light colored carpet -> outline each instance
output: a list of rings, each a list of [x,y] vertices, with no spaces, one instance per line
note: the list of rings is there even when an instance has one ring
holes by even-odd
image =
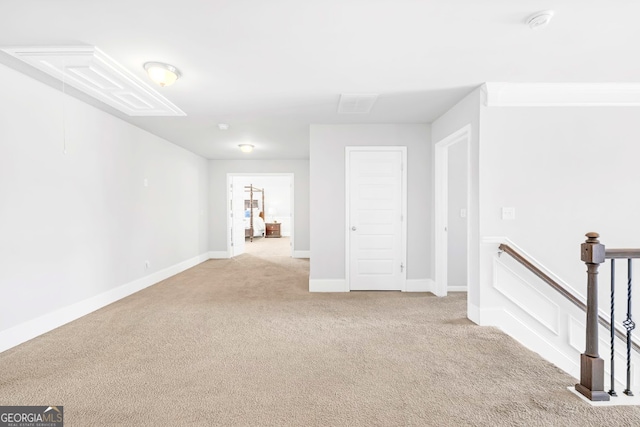
[[[438,426],[640,426],[640,407],[592,408],[565,389],[576,381],[495,329],[479,327],[465,319],[465,294],[457,294],[439,299],[429,294],[384,292],[356,292],[345,294],[312,294],[308,293],[308,260],[246,254],[230,260],[212,260],[29,342],[0,354],[0,405],[63,405],[67,426]]]
[[[245,253],[255,255],[262,258],[277,257],[283,256],[287,257],[291,256],[290,238],[286,237],[276,238],[254,237],[253,242],[248,239],[245,240]]]

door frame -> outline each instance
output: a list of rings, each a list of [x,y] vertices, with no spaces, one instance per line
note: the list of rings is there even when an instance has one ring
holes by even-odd
[[[226,208],[227,212],[226,216],[227,228],[226,226],[227,242],[227,258],[232,258],[233,252],[231,245],[231,228],[233,225],[233,219],[230,214],[231,199],[230,195],[231,191],[231,186],[235,177],[280,177],[284,176],[289,177],[290,189],[290,212],[291,216],[290,237],[290,255],[293,259],[294,250],[295,220],[295,202],[294,198],[295,188],[295,177],[294,173],[227,173],[226,196]]]
[[[407,248],[407,152],[407,146],[346,146],[345,149],[345,292],[350,292],[350,253],[351,235],[349,227],[350,217],[350,193],[351,189],[350,180],[350,153],[360,151],[401,151],[402,186],[401,203],[402,218],[401,231],[401,257],[405,267],[402,276],[401,292],[406,292],[406,282],[407,262],[406,258]]]
[[[467,183],[466,206],[467,211],[466,222],[467,231],[466,242],[467,287],[469,287],[470,267],[470,257],[469,253],[470,243],[470,222],[472,206],[470,202],[471,176],[471,123],[439,141],[434,145],[435,222],[435,280],[434,295],[441,297],[446,296],[448,291],[448,234],[446,229],[448,221],[448,151],[451,146],[460,143],[467,144]]]

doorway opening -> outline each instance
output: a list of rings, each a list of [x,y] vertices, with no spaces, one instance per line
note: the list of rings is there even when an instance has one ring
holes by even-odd
[[[231,258],[246,253],[261,257],[276,256],[285,256],[292,257],[293,253],[294,229],[294,211],[293,188],[294,182],[292,173],[280,174],[276,173],[258,174],[228,173],[227,178],[228,195],[227,200],[227,252]]]
[[[467,125],[435,144],[435,286],[434,293],[438,296],[446,296],[449,291],[466,291],[469,283],[469,251],[470,241],[469,237],[470,199],[470,142],[471,126]]]

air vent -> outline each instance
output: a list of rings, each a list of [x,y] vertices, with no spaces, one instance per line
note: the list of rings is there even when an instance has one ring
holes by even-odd
[[[61,47],[8,47],[0,49],[5,52],[87,94],[130,116],[186,116],[184,112],[132,73],[94,46],[65,46]]]
[[[338,109],[338,114],[368,114],[378,98],[378,94],[341,94]]]

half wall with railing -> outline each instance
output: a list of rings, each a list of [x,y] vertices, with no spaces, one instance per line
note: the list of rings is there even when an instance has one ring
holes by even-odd
[[[587,268],[587,296],[582,295],[579,291],[579,286],[571,286],[560,279],[508,239],[502,237],[492,261],[492,282],[491,291],[482,296],[489,309],[484,309],[480,324],[498,326],[517,340],[580,380],[575,389],[592,401],[602,401],[618,396],[617,390],[622,390],[625,395],[632,396],[634,387],[640,392],[638,374],[634,368],[640,360],[640,347],[632,335],[635,326],[632,308],[633,288],[632,280],[633,260],[640,257],[640,249],[607,249],[599,242],[597,233],[587,233],[587,241],[581,245],[581,257]],[[611,260],[602,266],[612,281],[606,289],[598,289],[598,269],[606,260]],[[626,274],[619,274],[622,267],[620,259],[626,260],[624,267]],[[607,297],[601,299],[602,304],[598,305],[598,295]]]

